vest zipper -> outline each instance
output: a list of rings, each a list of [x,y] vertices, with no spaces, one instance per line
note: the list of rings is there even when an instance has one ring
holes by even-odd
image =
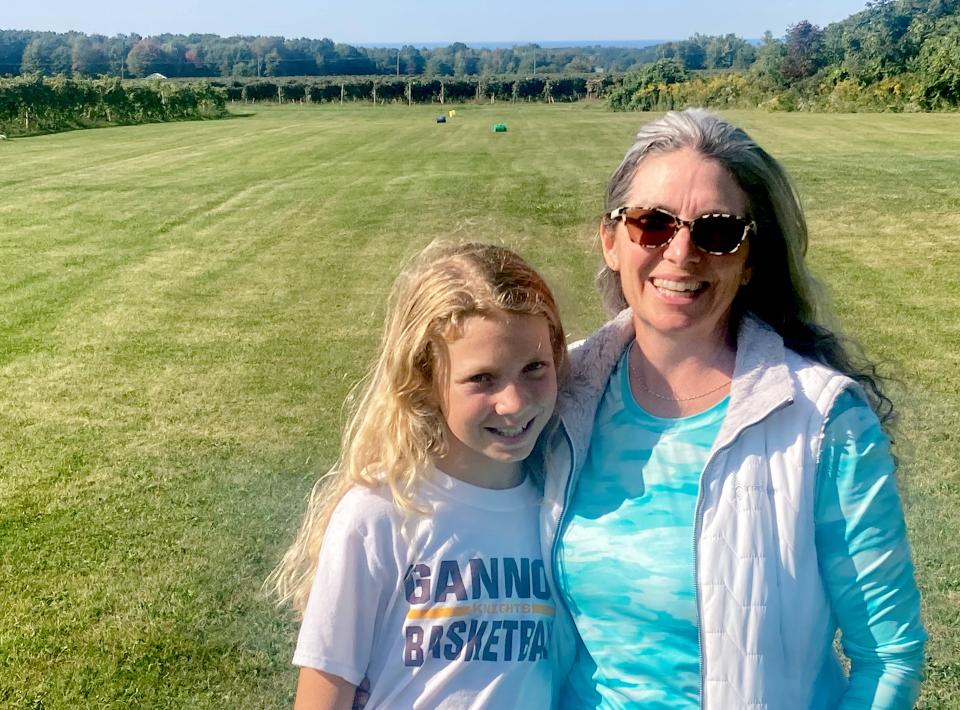
[[[569,506],[567,505],[576,467],[576,453],[575,448],[565,426],[561,426],[563,433],[570,450],[570,458],[571,456],[570,468],[561,502],[560,512],[553,530],[553,538],[551,548],[551,565],[554,578],[559,580],[558,569],[558,558],[559,532],[562,526],[562,522]],[[559,594],[564,592],[562,584],[557,584]]]
[[[693,555],[696,610],[696,623],[698,635],[699,677],[698,695],[701,708],[704,708],[704,683],[705,675],[704,640],[701,619],[701,599],[698,556],[698,543],[702,514],[702,490],[703,476],[712,457],[710,458],[701,473],[695,512],[693,535]]]

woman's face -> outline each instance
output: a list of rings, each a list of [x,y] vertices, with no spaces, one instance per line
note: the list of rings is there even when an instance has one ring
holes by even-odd
[[[666,246],[651,250],[632,242],[621,219],[611,227],[601,226],[601,239],[605,263],[619,274],[624,296],[633,313],[638,339],[658,334],[718,342],[726,338],[731,307],[739,288],[750,280],[750,269],[747,265],[750,240],[746,240],[734,254],[712,255],[699,250],[692,242],[689,228],[683,226]],[[719,213],[747,216],[747,197],[724,167],[687,148],[648,157],[637,168],[625,205],[661,208],[685,220],[691,220],[704,214]]]

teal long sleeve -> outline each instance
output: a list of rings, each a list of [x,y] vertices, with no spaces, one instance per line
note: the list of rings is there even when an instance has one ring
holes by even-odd
[[[841,710],[889,710],[913,707],[919,692],[926,634],[920,619],[920,597],[915,581],[905,524],[896,485],[895,466],[887,438],[875,414],[857,393],[846,392],[839,397],[827,421],[818,474],[815,517],[818,561],[842,636],[843,650],[851,661],[850,686],[840,706]]]

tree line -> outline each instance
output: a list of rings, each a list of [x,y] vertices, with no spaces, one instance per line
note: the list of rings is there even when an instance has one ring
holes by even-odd
[[[403,75],[444,77],[635,72],[659,60],[673,59],[687,71],[751,71],[783,85],[796,84],[827,68],[839,70],[843,76],[867,85],[904,72],[947,68],[951,77],[956,71],[959,0],[875,0],[847,19],[821,28],[804,21],[797,22],[782,39],[766,33],[761,41],[749,41],[732,34],[713,36],[698,34],[687,39],[640,48],[600,47],[546,48],[533,44],[501,48],[473,48],[459,42],[441,48],[367,48],[321,39],[245,36],[222,37],[212,34],[117,35],[110,37],[73,32],[59,33],[0,29],[0,75],[37,74],[82,77],[102,76],[145,77],[158,72],[167,77],[246,77]]]
[[[590,47],[546,48],[530,45],[480,50],[458,42],[438,49],[354,47],[327,39],[286,39],[279,37],[220,37],[216,35],[104,36],[67,33],[0,31],[0,74],[24,72],[78,77],[106,75],[125,77],[135,76],[202,77],[222,86],[232,100],[312,100],[439,101],[463,98],[571,100],[591,96],[608,98],[612,108],[656,110],[697,103],[713,106],[845,110],[925,110],[960,106],[960,0],[874,0],[858,13],[822,28],[803,20],[791,26],[782,39],[768,33],[757,43],[733,35],[703,36],[641,48]],[[519,80],[533,77],[542,82],[533,88]]]
[[[463,76],[553,73],[621,72],[656,59],[653,48],[580,47],[574,48],[544,48],[535,44],[493,49],[469,47],[461,42],[435,49],[417,48],[409,45],[398,48],[366,48],[320,39],[249,36],[222,37],[211,34],[141,36],[136,34],[109,37],[75,32],[64,33],[0,30],[0,75],[34,74],[92,77],[103,75],[146,77],[157,72],[167,77],[247,77],[395,75],[412,76]]]
[[[610,105],[617,109],[662,110],[690,104],[735,107],[763,107],[775,110],[924,110],[949,109],[960,106],[960,0],[877,0],[847,19],[822,28],[803,20],[789,27],[784,38],[778,40],[767,33],[759,45],[748,50],[732,46],[734,72],[703,72],[705,57],[694,39],[657,46],[657,60],[624,78],[609,94]]]

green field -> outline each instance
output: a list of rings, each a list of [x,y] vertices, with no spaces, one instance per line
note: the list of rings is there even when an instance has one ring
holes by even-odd
[[[268,708],[289,706],[295,675],[289,662],[297,625],[257,591],[297,525],[307,490],[335,456],[343,397],[374,353],[386,290],[404,258],[435,237],[502,241],[526,255],[555,284],[569,331],[581,338],[602,321],[591,279],[598,260],[591,239],[603,186],[645,115],[610,113],[591,105],[463,106],[447,125],[435,124],[436,107],[266,107],[230,120],[99,129],[0,142],[0,708]],[[921,707],[960,707],[960,206],[960,115],[750,114],[730,114],[788,167],[797,180],[812,225],[811,261],[831,291],[843,326],[899,381],[901,479],[931,638]],[[499,120],[510,126],[504,135],[490,131]]]

